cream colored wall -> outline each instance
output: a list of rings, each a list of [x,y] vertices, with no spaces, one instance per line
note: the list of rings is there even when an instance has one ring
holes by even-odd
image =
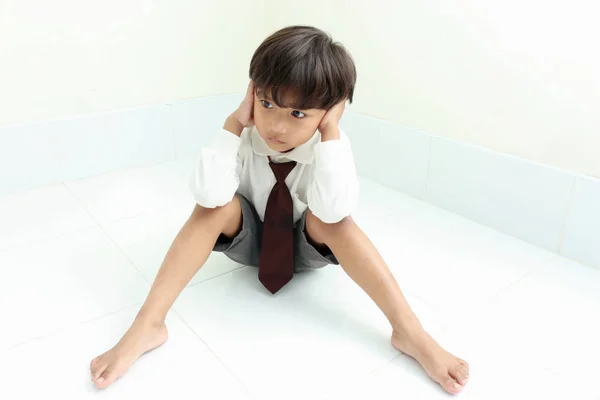
[[[298,2],[275,0],[142,0],[90,2],[70,0],[0,0],[0,126],[152,103],[245,91],[249,60],[255,48],[266,35],[281,27],[299,23],[315,25],[329,32],[348,47],[356,59],[359,75],[354,110],[409,127],[479,145],[543,163],[600,177],[600,59],[596,38],[600,36],[600,25],[593,26],[600,7],[591,1],[498,0],[449,2],[437,1],[418,2],[379,0],[305,0]]]
[[[242,92],[247,84],[248,66],[253,51],[263,38],[264,13],[262,0],[114,0],[92,1],[60,0],[1,0],[0,5],[0,126],[173,100]]]
[[[265,35],[289,24],[311,24],[328,31],[351,51],[356,60],[359,76],[353,110],[392,121],[404,126],[468,142],[542,163],[600,177],[600,53],[597,42],[600,30],[596,20],[600,7],[591,1],[492,0],[451,2],[436,1],[344,0],[304,0],[300,2],[265,0]]]

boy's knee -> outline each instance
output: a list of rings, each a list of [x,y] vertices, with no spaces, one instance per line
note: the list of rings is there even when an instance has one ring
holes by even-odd
[[[190,220],[196,221],[201,220],[213,227],[217,228],[222,233],[229,236],[235,235],[239,230],[242,219],[241,203],[236,195],[230,202],[222,206],[211,208],[207,208],[200,205],[196,204],[192,213]]]
[[[354,222],[351,216],[344,217],[343,219],[335,223],[325,223],[317,217],[309,210],[306,216],[306,226],[305,228],[312,240],[320,244],[326,244],[330,237],[339,234],[341,230],[346,229]]]

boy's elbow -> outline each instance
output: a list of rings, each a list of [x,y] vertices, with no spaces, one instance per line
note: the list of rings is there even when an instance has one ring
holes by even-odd
[[[333,224],[341,222],[345,218],[349,217],[352,214],[349,212],[333,212],[329,209],[328,212],[319,212],[311,209],[312,213],[320,220],[325,223],[329,224]]]
[[[309,207],[313,214],[323,222],[330,224],[337,223],[350,216],[355,212],[357,203],[354,199],[353,199],[347,197],[342,200],[328,202],[324,202],[317,199],[312,199],[309,203]]]
[[[235,194],[237,187],[236,185],[229,185],[232,187],[225,187],[224,183],[213,185],[203,184],[197,181],[193,177],[190,181],[190,192],[195,202],[199,205],[205,208],[214,208],[223,206],[230,202]]]
[[[211,196],[207,196],[207,190],[202,192],[195,192],[193,195],[195,202],[199,205],[205,208],[210,208],[208,209],[224,206],[229,203],[235,194],[234,192],[231,196],[223,196],[219,197]]]

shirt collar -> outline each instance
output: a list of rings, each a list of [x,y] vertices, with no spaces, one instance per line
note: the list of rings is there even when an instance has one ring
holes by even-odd
[[[313,148],[315,144],[319,143],[320,139],[320,132],[316,131],[314,135],[305,143],[295,148],[289,152],[283,153],[271,149],[258,132],[255,127],[252,127],[250,134],[251,143],[254,153],[261,156],[270,156],[278,160],[283,158],[303,164],[311,164],[314,157],[314,152]]]

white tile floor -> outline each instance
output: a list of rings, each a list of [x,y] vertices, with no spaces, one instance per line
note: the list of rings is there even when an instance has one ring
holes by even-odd
[[[388,323],[366,295],[337,267],[300,274],[274,297],[266,293],[258,283],[255,269],[236,264],[215,253],[181,295],[167,319],[171,339],[162,347],[142,357],[126,375],[105,391],[96,391],[89,379],[89,360],[111,347],[124,333],[144,299],[165,252],[194,204],[186,189],[190,160],[104,175],[0,198],[0,399],[48,398],[83,399],[102,396],[112,399],[151,398],[266,399],[435,399],[450,398],[428,379],[417,364],[390,347]],[[425,326],[442,344],[471,363],[471,380],[460,399],[600,399],[600,388],[594,383],[600,371],[600,272],[565,259],[363,179],[360,211],[354,217],[380,250]]]

